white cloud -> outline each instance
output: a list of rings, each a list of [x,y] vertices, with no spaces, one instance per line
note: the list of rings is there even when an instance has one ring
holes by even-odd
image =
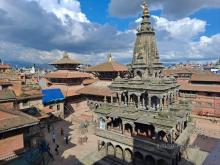
[[[190,53],[191,55],[195,55],[202,58],[209,59],[216,59],[220,57],[219,51],[220,53],[220,46],[219,48],[220,42],[220,33],[215,35],[214,35],[210,37],[204,36],[200,37],[200,40],[197,42],[191,42],[190,45],[191,46]]]
[[[90,22],[85,16],[80,22],[80,15],[84,15],[81,11],[79,2],[75,0],[63,0],[59,5],[57,1],[35,0],[0,0],[0,12],[4,13],[0,17],[1,24],[0,25],[0,40],[12,43],[18,43],[24,47],[48,51],[55,49],[70,51],[83,55],[103,53],[104,52],[110,52],[127,51],[134,39],[134,32],[127,30],[120,32],[114,27],[108,24],[102,25]],[[58,12],[64,9],[69,12],[67,13]],[[62,21],[64,17],[66,21]],[[56,15],[61,15],[61,18]],[[4,20],[9,20],[8,22]],[[76,18],[74,15],[75,12]]]
[[[80,3],[76,0],[27,0],[30,1],[34,1],[38,2],[41,7],[48,12],[55,14],[62,22],[65,25],[67,25],[69,20],[68,18],[70,18],[72,20],[79,22],[86,22],[88,23],[89,21],[84,13],[81,12]]]
[[[150,7],[150,10],[162,10],[162,16],[166,16],[166,17],[174,19],[178,19],[186,17],[203,8],[220,8],[220,1],[218,0],[195,0],[197,1],[191,0],[149,0],[148,3]],[[140,0],[111,0],[109,4],[109,9],[108,7],[109,12],[112,16],[121,17],[136,16],[139,12],[140,14],[140,4],[144,1]]]
[[[169,33],[170,37],[180,40],[187,41],[198,35],[200,33],[205,32],[206,22],[202,20],[196,19],[197,18],[192,19],[187,17],[187,18],[180,19],[176,21],[170,21],[165,18],[156,16],[153,16],[153,18],[155,22],[155,29],[158,31],[165,31]]]
[[[205,21],[193,18],[186,18],[180,19],[176,21],[169,21],[168,19],[161,17],[153,16],[153,24],[155,28],[158,42],[158,46],[160,54],[162,60],[166,62],[188,61],[189,60],[195,61],[202,60],[214,60],[218,58],[220,49],[217,45],[220,45],[220,34],[215,35],[210,37],[205,36],[199,37],[204,31],[205,33],[207,23]]]
[[[85,63],[97,63],[106,61],[107,55],[111,52],[115,60],[125,63],[131,62],[132,54],[135,38],[135,28],[123,31],[119,31],[114,27],[108,24],[102,25],[91,22],[81,10],[79,1],[75,0],[60,0],[60,4],[55,0],[0,0],[0,56],[11,60],[15,59],[28,61],[36,63],[47,63],[56,59],[61,55],[63,51],[74,52],[72,55]],[[219,50],[220,39],[219,34],[209,37],[205,36],[199,37],[206,29],[207,22],[194,18],[184,18],[173,21],[163,17],[153,16],[153,24],[156,30],[156,34],[158,42],[158,47],[162,61],[176,61],[206,59],[217,59]],[[136,25],[142,19],[136,19]]]

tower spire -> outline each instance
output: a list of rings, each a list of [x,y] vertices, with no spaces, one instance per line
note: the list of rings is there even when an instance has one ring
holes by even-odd
[[[112,62],[112,54],[110,53],[108,57],[108,61],[111,62]]]
[[[143,14],[142,18],[144,19],[145,17],[149,18],[150,16],[149,10],[148,7],[146,0],[142,3],[141,7],[143,10]]]

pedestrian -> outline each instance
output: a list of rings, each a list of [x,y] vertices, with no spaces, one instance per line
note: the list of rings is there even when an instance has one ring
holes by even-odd
[[[50,147],[48,142],[47,148],[47,152],[51,159],[54,160],[53,154],[50,152]]]
[[[52,138],[53,143],[55,143],[56,139],[55,133],[53,131]]]
[[[65,137],[65,141],[67,145],[68,143],[69,138],[67,134]]]
[[[57,143],[55,150],[56,154],[59,155],[59,149],[58,151],[59,145]]]
[[[61,135],[62,137],[64,135],[64,131],[62,127],[60,131]]]
[[[51,152],[50,151],[50,147],[48,142],[47,147],[47,151]]]

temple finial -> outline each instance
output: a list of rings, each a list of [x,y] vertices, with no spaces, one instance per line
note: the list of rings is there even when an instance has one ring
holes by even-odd
[[[111,62],[112,62],[112,57],[111,52],[108,57],[108,61]]]
[[[63,58],[69,58],[69,56],[66,50],[63,55]]]
[[[143,10],[143,16],[141,17],[150,17],[150,16],[147,3],[146,0],[142,3],[141,7]]]

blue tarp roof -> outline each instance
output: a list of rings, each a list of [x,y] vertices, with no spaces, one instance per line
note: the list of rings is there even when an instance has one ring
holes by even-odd
[[[63,101],[64,99],[64,97],[60,89],[56,88],[58,89],[46,89],[42,90],[43,98],[42,96],[43,104],[47,104],[55,102]]]

